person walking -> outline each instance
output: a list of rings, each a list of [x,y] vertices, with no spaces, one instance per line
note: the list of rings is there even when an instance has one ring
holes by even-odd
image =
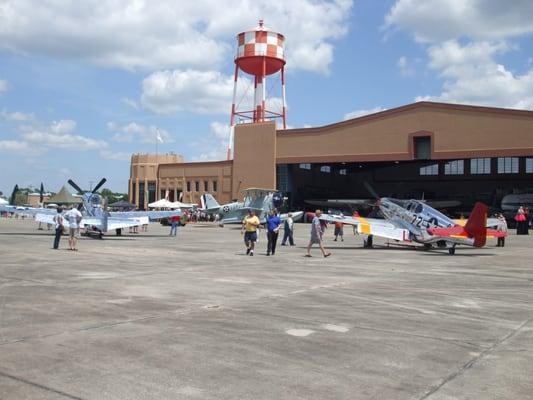
[[[267,217],[267,256],[274,255],[276,247],[279,231],[281,224],[281,220],[279,216],[276,208],[274,208]]]
[[[254,250],[257,239],[257,230],[260,224],[259,218],[255,214],[255,213],[252,209],[248,209],[248,214],[243,220],[241,233],[244,233],[244,241],[246,248],[246,254],[252,256],[254,255]]]
[[[292,217],[292,213],[289,213],[287,218],[284,223],[284,234],[283,239],[281,245],[285,246],[288,239],[290,246],[294,246],[294,239],[293,235],[294,231],[294,221]]]
[[[179,215],[175,215],[170,218],[171,223],[171,227],[170,231],[169,236],[176,236],[177,234],[177,230],[180,224],[180,221],[181,219]]]
[[[338,241],[337,240],[340,235],[341,241],[344,241],[343,236],[343,228],[344,224],[341,222],[336,220],[334,230],[334,234],[335,238],[334,241]]]
[[[498,219],[497,231],[507,234],[508,230],[507,223],[505,218],[503,214],[499,213],[497,217]],[[505,245],[505,237],[498,237],[497,240],[497,247],[504,247]]]
[[[57,207],[57,213],[54,217],[53,220],[55,224],[55,235],[53,247],[54,249],[58,249],[61,237],[63,230],[64,223],[64,219],[62,215],[62,211],[61,207]]]
[[[73,206],[65,215],[65,217],[69,223],[69,249],[73,251],[77,251],[77,241],[79,237],[80,229],[80,225],[82,218],[82,214],[77,208]]]
[[[322,241],[323,230],[321,224],[320,217],[322,213],[321,210],[316,210],[315,215],[312,221],[311,226],[310,239],[309,243],[307,247],[307,252],[306,257],[311,257],[310,251],[313,244],[318,244],[321,251],[324,257],[328,257],[332,254],[329,251],[327,254],[323,246],[323,239]]]

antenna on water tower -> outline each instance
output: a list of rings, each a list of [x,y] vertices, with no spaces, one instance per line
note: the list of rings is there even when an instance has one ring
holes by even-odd
[[[235,58],[235,68],[234,85],[230,124],[230,138],[228,146],[227,159],[232,159],[233,143],[233,134],[236,117],[240,117],[253,123],[266,121],[281,118],[284,130],[286,127],[285,77],[284,68],[285,64],[284,49],[285,37],[281,34],[273,31],[265,27],[261,18],[258,26],[248,31],[242,32],[237,35],[238,47],[237,54]],[[240,110],[236,104],[237,83],[239,76],[239,70],[254,77],[254,94],[253,109]],[[266,88],[266,77],[279,72],[281,73],[282,113],[267,109]]]

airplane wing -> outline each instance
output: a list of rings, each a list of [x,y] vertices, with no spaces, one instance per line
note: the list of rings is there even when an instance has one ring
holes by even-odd
[[[38,214],[49,214],[53,216],[58,213],[55,209],[41,208],[23,207],[8,205],[0,206],[0,212],[7,212],[26,215],[35,216]]]
[[[110,212],[110,218],[127,219],[138,219],[142,217],[147,217],[151,220],[155,220],[172,217],[172,216],[181,215],[181,210],[174,210],[172,211],[137,211],[115,212]]]
[[[398,241],[409,241],[410,233],[407,229],[399,228],[385,220],[371,218],[357,217],[352,217],[337,215],[324,214],[319,218],[331,223],[340,222],[346,224],[355,226],[358,234],[374,235],[375,236]]]

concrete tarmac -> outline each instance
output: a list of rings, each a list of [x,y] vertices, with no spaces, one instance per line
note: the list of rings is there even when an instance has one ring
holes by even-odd
[[[60,250],[52,250],[53,233],[36,230],[36,222],[0,218],[0,399],[421,399],[440,400],[465,399],[533,399],[533,236],[510,236],[506,248],[458,248],[455,257],[444,252],[391,248],[363,249],[361,239],[345,227],[345,242],[332,242],[333,229],[328,229],[326,243],[333,255],[325,260],[315,248],[311,259],[303,257],[310,225],[296,224],[296,247],[279,247],[275,256],[265,257],[266,235],[262,234],[255,257],[246,256],[239,230],[200,224],[180,228],[177,237],[167,237],[170,228],[151,223],[148,233],[80,240],[78,252],[67,251],[67,237],[63,237]]]

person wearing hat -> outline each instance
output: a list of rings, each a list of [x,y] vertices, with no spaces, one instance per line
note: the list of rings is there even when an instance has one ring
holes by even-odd
[[[243,220],[241,233],[244,233],[244,241],[246,248],[246,254],[252,256],[254,255],[254,250],[255,244],[257,240],[257,230],[260,224],[259,218],[255,214],[254,210],[248,209],[248,214]]]
[[[54,249],[58,249],[61,237],[63,230],[64,219],[62,215],[62,208],[58,206],[57,210],[57,214],[53,217],[54,224],[55,222],[55,235],[53,247]]]

